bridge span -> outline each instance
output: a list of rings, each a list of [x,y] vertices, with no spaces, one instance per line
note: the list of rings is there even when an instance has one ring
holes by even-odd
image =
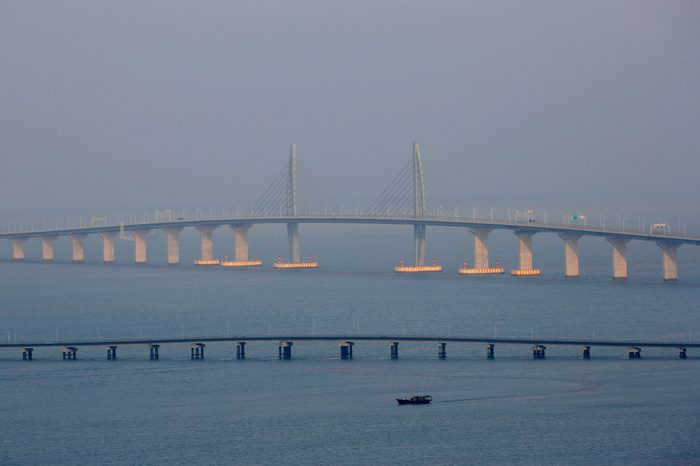
[[[355,342],[384,342],[389,344],[391,359],[397,359],[399,343],[433,343],[437,345],[439,359],[445,359],[447,344],[485,344],[486,358],[494,359],[496,345],[523,345],[532,346],[533,359],[544,359],[547,346],[572,346],[581,347],[584,360],[591,358],[591,347],[626,347],[630,359],[640,359],[642,348],[660,348],[677,349],[679,358],[686,359],[688,348],[700,348],[700,343],[673,341],[576,339],[530,338],[502,338],[459,336],[421,335],[369,335],[347,334],[313,335],[267,335],[209,336],[166,338],[111,339],[50,341],[29,341],[0,344],[0,349],[22,348],[23,360],[33,360],[33,352],[38,348],[62,348],[63,359],[76,359],[79,347],[106,347],[108,359],[116,359],[118,346],[148,346],[150,359],[159,359],[160,345],[189,345],[192,359],[203,359],[206,345],[212,343],[235,343],[237,359],[246,359],[246,344],[250,342],[277,342],[279,359],[291,359],[293,343],[320,342],[338,342],[341,359],[352,359]]]
[[[652,241],[661,249],[663,280],[674,281],[678,278],[676,255],[681,244],[700,245],[700,237],[689,237],[684,233],[671,233],[670,228],[645,230],[641,225],[638,231],[625,229],[624,219],[620,228],[606,228],[602,219],[600,228],[577,222],[572,223],[565,219],[559,224],[549,222],[546,216],[540,221],[529,210],[524,218],[517,211],[507,219],[487,218],[479,218],[473,209],[470,217],[458,208],[447,208],[437,204],[430,185],[425,183],[423,165],[418,144],[414,143],[413,158],[366,212],[346,215],[322,194],[315,211],[302,195],[296,157],[296,146],[292,145],[289,162],[271,185],[246,215],[228,216],[223,214],[218,218],[193,218],[179,217],[173,220],[171,212],[167,218],[156,217],[154,221],[128,222],[107,219],[87,225],[82,222],[63,228],[26,228],[11,222],[12,227],[0,232],[0,238],[11,242],[12,260],[20,261],[25,258],[25,242],[33,238],[40,241],[42,261],[54,261],[54,241],[61,237],[70,238],[72,245],[72,261],[81,263],[85,257],[83,242],[88,235],[99,235],[102,239],[102,258],[105,265],[115,262],[116,239],[127,239],[134,242],[134,263],[145,264],[148,260],[146,240],[150,231],[163,230],[167,243],[167,264],[180,264],[179,233],[186,227],[198,229],[201,238],[199,265],[214,265],[220,262],[213,257],[212,232],[219,227],[231,227],[233,235],[234,266],[259,265],[249,259],[248,234],[252,226],[259,224],[286,224],[288,240],[288,265],[301,264],[299,224],[357,224],[402,225],[414,228],[414,254],[413,267],[406,267],[407,271],[435,271],[439,268],[426,266],[427,228],[458,227],[473,234],[474,263],[461,269],[459,274],[472,275],[503,273],[503,269],[490,263],[488,237],[493,230],[511,230],[519,241],[519,266],[510,273],[519,276],[539,275],[532,252],[532,236],[541,233],[557,234],[564,242],[565,259],[564,276],[572,278],[579,277],[579,261],[578,242],[583,235],[604,237],[612,245],[612,276],[615,280],[628,278],[626,247],[631,240]],[[308,205],[307,212],[301,208]]]

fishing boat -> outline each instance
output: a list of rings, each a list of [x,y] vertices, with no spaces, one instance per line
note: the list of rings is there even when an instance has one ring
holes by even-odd
[[[419,395],[417,396],[413,396],[408,399],[396,399],[399,405],[408,405],[429,404],[432,400],[432,395]]]

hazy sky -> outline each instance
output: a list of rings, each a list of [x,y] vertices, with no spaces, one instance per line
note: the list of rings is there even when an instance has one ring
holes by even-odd
[[[570,209],[700,219],[700,3],[696,1],[308,1],[0,1],[0,214],[6,217],[53,211],[97,212],[109,209],[134,210],[189,206],[250,205],[286,163],[290,143],[297,142],[300,161],[338,202],[371,202],[411,156],[411,141],[420,141],[425,162],[466,205]]]

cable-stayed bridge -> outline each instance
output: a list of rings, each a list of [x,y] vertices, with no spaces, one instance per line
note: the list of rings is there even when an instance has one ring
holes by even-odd
[[[204,265],[220,265],[213,256],[212,233],[218,227],[231,227],[234,237],[234,260],[226,265],[235,266],[260,265],[259,261],[250,261],[248,247],[248,232],[253,225],[267,223],[286,224],[289,249],[286,265],[290,268],[302,267],[299,225],[330,223],[397,225],[412,226],[414,231],[414,252],[413,265],[395,269],[408,272],[437,271],[439,267],[426,265],[427,227],[454,227],[466,229],[473,234],[474,267],[460,269],[459,273],[465,275],[479,275],[504,272],[499,265],[490,264],[488,238],[490,231],[501,229],[513,231],[519,242],[519,267],[511,271],[512,275],[523,276],[539,275],[539,270],[535,267],[531,244],[533,235],[545,232],[557,234],[565,243],[565,276],[579,277],[578,241],[584,235],[605,237],[612,246],[612,276],[616,279],[628,278],[626,247],[631,240],[652,241],[660,247],[664,280],[672,281],[678,278],[676,258],[678,247],[684,244],[700,245],[700,238],[672,232],[666,224],[650,231],[600,227],[566,221],[560,224],[536,220],[531,211],[519,212],[507,219],[478,218],[473,210],[470,215],[459,208],[459,204],[449,192],[441,186],[424,165],[418,143],[414,143],[412,157],[365,212],[344,213],[297,160],[296,145],[291,146],[289,161],[246,214],[226,215],[216,218],[178,218],[173,220],[171,216],[149,220],[112,223],[106,220],[97,225],[84,225],[62,228],[14,228],[0,233],[0,238],[11,242],[13,260],[23,260],[25,256],[25,242],[33,238],[40,240],[43,261],[54,260],[54,241],[60,237],[69,237],[72,243],[72,258],[76,263],[84,260],[83,242],[87,235],[96,234],[102,238],[104,264],[115,262],[116,239],[130,239],[133,243],[135,264],[145,264],[148,260],[146,239],[151,231],[163,231],[166,237],[168,264],[179,264],[179,233],[186,227],[194,227],[201,233],[201,255],[197,263]]]

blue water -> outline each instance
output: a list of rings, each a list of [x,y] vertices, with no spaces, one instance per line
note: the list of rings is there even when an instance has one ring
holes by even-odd
[[[447,345],[448,360],[438,360],[435,344],[400,344],[400,360],[390,361],[387,343],[356,343],[352,361],[339,361],[337,343],[295,343],[292,361],[279,361],[274,343],[249,343],[246,361],[236,361],[233,344],[209,344],[205,361],[190,361],[188,346],[162,346],[160,362],[147,361],[147,347],[119,347],[117,361],[106,361],[104,347],[80,348],[77,362],[62,362],[59,348],[36,350],[33,362],[22,362],[19,350],[0,350],[0,464],[269,464],[427,464],[700,464],[700,352],[690,349],[688,360],[679,360],[675,349],[644,349],[642,360],[628,361],[625,349],[593,349],[593,360],[581,361],[580,348],[548,347],[546,361],[532,361],[528,346],[496,346],[496,360],[488,361],[482,345]],[[182,234],[182,266],[166,267],[164,237],[149,240],[149,266],[131,266],[133,244],[118,242],[118,265],[100,265],[100,242],[89,237],[86,264],[71,264],[69,241],[56,241],[57,263],[39,263],[39,243],[27,242],[27,263],[11,263],[7,245],[0,249],[0,336],[4,340],[298,333],[372,333],[622,338],[690,340],[700,338],[700,248],[684,247],[679,250],[679,282],[662,283],[660,250],[653,244],[633,243],[629,245],[630,279],[621,283],[610,279],[610,247],[604,240],[584,238],[580,246],[582,277],[576,281],[562,278],[562,241],[552,235],[535,236],[535,263],[545,272],[541,278],[459,277],[453,272],[465,259],[471,262],[471,236],[457,229],[430,229],[427,251],[445,266],[445,273],[422,276],[399,276],[390,271],[395,262],[411,257],[412,231],[406,228],[303,226],[301,247],[322,263],[317,271],[297,271],[200,269],[189,265],[197,255],[197,235],[187,231]],[[282,227],[256,227],[250,232],[251,250],[268,263],[286,250]],[[491,237],[492,259],[499,258],[507,268],[515,265],[518,244],[512,234],[495,232]],[[394,397],[432,393],[433,405],[396,407]],[[231,255],[231,233],[221,228],[215,232],[216,256]]]

